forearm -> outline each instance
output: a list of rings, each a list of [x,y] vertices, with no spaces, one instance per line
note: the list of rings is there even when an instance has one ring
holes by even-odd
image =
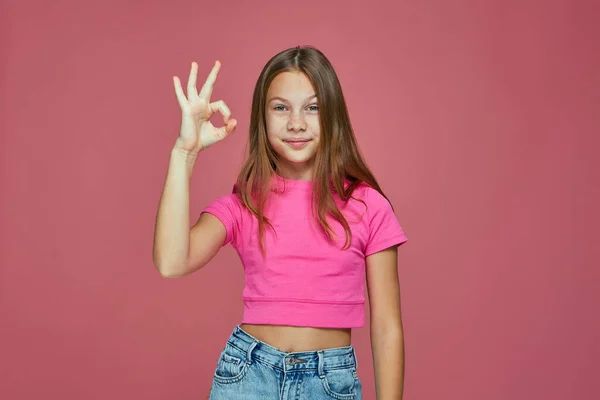
[[[374,365],[376,390],[378,400],[401,400],[403,395],[404,377],[404,346],[403,331],[401,326],[394,326],[383,329],[373,328],[371,331],[371,341]]]
[[[189,210],[189,195],[192,172],[196,157],[175,147],[171,151],[166,179],[160,200],[156,220],[154,237],[153,258],[154,264],[162,275],[167,277],[178,276],[185,269],[189,252],[189,235],[190,231]]]

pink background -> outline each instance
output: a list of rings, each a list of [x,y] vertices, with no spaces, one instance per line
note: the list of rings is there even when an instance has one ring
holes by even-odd
[[[447,1],[345,2],[69,1],[4,1],[0,4],[0,184],[0,397],[4,399],[197,399],[206,397],[219,351],[241,315],[242,268],[233,248],[227,247],[201,272],[176,280],[162,279],[153,266],[151,254],[154,220],[171,147],[178,133],[180,113],[170,78],[175,74],[187,81],[190,61],[198,61],[202,81],[216,58],[224,64],[212,99],[225,99],[240,124],[235,136],[203,153],[193,172],[191,221],[209,201],[229,191],[242,160],[247,134],[252,89],[261,67],[276,52],[298,44],[312,44],[325,51],[339,74],[359,142],[366,158],[395,207],[410,240],[399,253],[406,350],[405,399],[599,399],[599,240],[600,169],[598,165],[600,82],[598,6],[592,1]],[[353,332],[367,399],[375,399],[368,326]]]

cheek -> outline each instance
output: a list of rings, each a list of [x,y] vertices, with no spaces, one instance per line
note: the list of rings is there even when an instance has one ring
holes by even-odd
[[[271,121],[267,121],[266,127],[267,131],[267,137],[270,143],[273,145],[275,141],[279,138],[279,134],[280,130],[279,130],[277,125]]]
[[[320,134],[320,124],[319,117],[315,115],[316,116],[311,116],[311,118],[307,118],[307,122],[309,125],[314,135],[318,137]]]
[[[267,121],[267,139],[270,145],[276,153],[281,154],[283,148],[283,144],[280,139],[280,130],[276,124],[273,124]]]
[[[278,135],[285,126],[285,124],[281,118],[277,118],[276,116],[268,115],[267,114],[266,120],[267,134],[274,137]]]

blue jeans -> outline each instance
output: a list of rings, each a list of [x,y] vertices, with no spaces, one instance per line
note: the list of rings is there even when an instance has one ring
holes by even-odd
[[[238,324],[234,329],[223,350],[220,355],[214,375],[210,396],[210,400],[230,400],[234,399],[255,400],[317,400],[326,399],[349,400],[362,400],[362,384],[357,374],[357,361],[353,346],[312,351],[287,353],[258,340],[241,329]]]

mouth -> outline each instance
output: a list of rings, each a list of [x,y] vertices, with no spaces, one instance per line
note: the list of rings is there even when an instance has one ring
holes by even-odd
[[[291,147],[295,149],[300,149],[306,146],[311,140],[312,139],[291,139],[287,140],[282,140]]]

